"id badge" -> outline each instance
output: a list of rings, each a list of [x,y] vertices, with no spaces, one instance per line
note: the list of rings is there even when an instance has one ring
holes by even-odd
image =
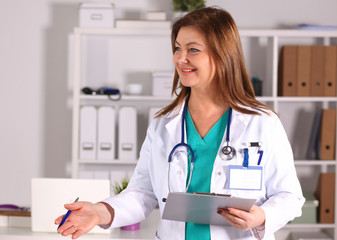
[[[262,166],[249,166],[248,168],[238,165],[232,165],[230,166],[229,167],[229,189],[238,190],[262,190],[262,186],[263,168]]]

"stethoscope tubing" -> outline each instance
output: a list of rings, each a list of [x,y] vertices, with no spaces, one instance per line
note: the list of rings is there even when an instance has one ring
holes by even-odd
[[[190,161],[191,161],[189,178],[187,184],[185,191],[186,193],[190,184],[194,167],[195,157],[194,152],[191,147],[191,146],[186,143],[185,142],[185,121],[188,103],[190,96],[189,94],[186,99],[185,104],[182,115],[181,134],[181,142],[175,145],[172,149],[168,157],[168,189],[170,193],[169,174],[170,176],[170,165],[173,158],[173,155],[179,147],[185,147],[187,150],[187,155],[189,150],[191,156]],[[230,128],[232,113],[232,108],[229,108],[227,124],[226,141],[227,146],[224,147],[230,148],[230,150],[231,156],[226,159],[221,155],[222,158],[226,160],[230,160],[233,158],[233,154],[235,154],[235,149],[229,146],[230,134]]]
[[[232,112],[232,108],[229,108],[228,116],[227,125],[226,140],[226,141],[229,145],[230,137],[230,128],[231,124]]]

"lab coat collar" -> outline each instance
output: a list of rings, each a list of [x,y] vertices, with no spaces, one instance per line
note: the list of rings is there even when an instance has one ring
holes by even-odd
[[[179,115],[182,115],[183,109],[185,105],[186,101],[186,97],[185,97],[182,103],[175,107],[171,112],[168,113],[163,117],[168,119],[170,118],[173,118]]]
[[[181,142],[181,127],[182,115],[185,104],[185,98],[183,102],[183,103],[177,106],[170,112],[163,118],[170,119],[168,123],[166,124],[166,128],[171,138],[175,144],[177,144]],[[186,130],[184,127],[185,135],[186,137]],[[185,141],[186,143],[186,139],[185,137]]]
[[[230,134],[229,141],[234,144],[240,137],[242,135],[248,124],[253,115],[247,114],[242,113],[234,109],[232,111],[232,117],[230,129],[231,129]]]
[[[181,142],[181,125],[182,115],[185,104],[185,99],[182,104],[179,105],[164,117],[171,120],[166,124],[166,128],[168,131],[171,138],[176,144]],[[234,144],[239,138],[242,134],[246,128],[249,122],[253,115],[247,114],[242,113],[234,109],[233,108],[232,114],[230,138],[230,142]],[[184,132],[186,137],[186,126]],[[185,144],[187,141],[185,137],[185,139]],[[249,107],[244,107],[247,108]]]

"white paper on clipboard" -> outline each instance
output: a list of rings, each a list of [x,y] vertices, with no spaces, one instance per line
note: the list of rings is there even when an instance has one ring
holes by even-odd
[[[253,205],[256,201],[256,199],[250,199],[234,197],[216,194],[207,194],[176,192],[170,192],[167,198],[162,218],[169,220],[207,224],[216,225],[230,225],[222,216],[217,213],[217,208],[222,208],[231,207],[247,211],[249,211]]]

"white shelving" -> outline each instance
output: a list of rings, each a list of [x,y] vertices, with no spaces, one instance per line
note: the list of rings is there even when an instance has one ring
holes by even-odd
[[[136,161],[122,161],[115,158],[109,161],[79,160],[79,108],[84,105],[92,105],[96,106],[105,105],[117,106],[135,104],[143,107],[154,105],[163,106],[172,100],[168,97],[152,97],[148,90],[142,96],[130,96],[123,94],[119,102],[110,101],[106,96],[88,96],[80,93],[81,88],[85,86],[87,80],[93,84],[93,80],[86,76],[98,69],[91,69],[91,64],[94,60],[90,61],[90,48],[95,46],[90,39],[98,40],[99,51],[103,53],[102,61],[110,61],[115,63],[103,62],[103,72],[107,72],[104,80],[99,83],[108,83],[118,87],[124,92],[126,82],[136,78],[132,77],[137,73],[144,82],[144,86],[152,85],[147,78],[151,71],[173,69],[169,30],[141,29],[115,29],[75,28],[74,33],[74,59],[73,70],[74,76],[73,107],[72,176],[76,178],[81,167],[100,169],[100,168],[113,168],[117,167],[134,168]],[[290,141],[294,147],[295,165],[299,172],[299,179],[302,169],[308,168],[317,175],[317,171],[322,172],[332,171],[336,172],[336,160],[326,161],[305,159],[304,149],[309,138],[310,121],[306,121],[306,130],[300,130],[295,126],[293,113],[304,110],[310,113],[312,118],[314,109],[317,105],[323,108],[337,108],[337,97],[286,97],[278,96],[278,64],[281,46],[287,44],[304,44],[337,45],[337,31],[311,31],[289,30],[239,30],[248,70],[252,76],[256,76],[263,80],[263,96],[257,99],[272,107],[280,116],[288,135]],[[335,224],[288,224],[284,229],[290,231],[296,229],[321,229],[328,230],[336,239],[337,235],[337,208],[335,208]],[[112,57],[125,54],[129,57],[122,61],[144,55],[144,61],[140,61],[128,67],[131,73],[125,72],[119,75],[114,74],[125,69],[118,69],[119,63]],[[131,42],[152,41],[156,41],[149,45],[139,48],[133,46]],[[114,46],[114,40],[119,44],[124,41],[126,45]],[[300,135],[304,135],[300,142],[297,138]],[[317,179],[312,179],[312,185],[316,184]],[[143,134],[140,138],[144,137],[146,129],[144,126]],[[114,73],[110,74],[110,68],[114,68]],[[156,65],[151,68],[151,60]],[[102,44],[107,48],[102,50]],[[116,79],[110,76],[120,76]],[[147,121],[146,116],[142,121]]]

